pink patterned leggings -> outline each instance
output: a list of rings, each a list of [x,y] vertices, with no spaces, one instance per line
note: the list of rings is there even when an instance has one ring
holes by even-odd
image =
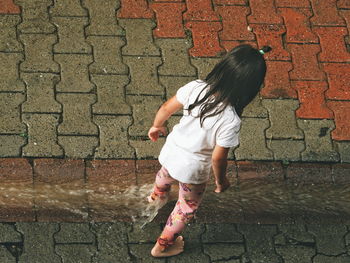
[[[179,182],[179,197],[174,209],[170,215],[168,219],[165,227],[161,235],[157,240],[161,246],[167,247],[173,244],[175,240],[190,221],[194,216],[202,200],[204,192],[206,187],[206,183],[200,184],[187,184]],[[151,196],[154,198],[160,197],[161,199],[167,197],[170,191],[171,185],[176,180],[171,177],[165,167],[162,167],[157,173],[155,182],[154,191]]]

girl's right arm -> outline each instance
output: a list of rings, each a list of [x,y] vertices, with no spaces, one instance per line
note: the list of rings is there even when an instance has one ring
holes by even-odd
[[[212,154],[212,165],[215,178],[216,186],[215,192],[218,193],[225,191],[230,185],[226,175],[227,163],[227,159],[228,153],[230,148],[225,148],[218,145],[216,145]]]

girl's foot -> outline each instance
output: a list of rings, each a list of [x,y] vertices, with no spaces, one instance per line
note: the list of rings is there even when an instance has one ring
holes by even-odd
[[[159,208],[159,209],[163,207],[168,201],[168,195],[165,195],[161,197],[158,196],[153,193],[151,195],[147,197],[147,201],[151,204],[153,204]]]
[[[176,240],[175,239],[174,244],[165,249],[162,246],[161,247],[157,241],[151,252],[151,255],[154,257],[168,257],[172,256],[177,255],[183,252],[184,248],[184,243],[183,238],[182,236],[178,236]]]

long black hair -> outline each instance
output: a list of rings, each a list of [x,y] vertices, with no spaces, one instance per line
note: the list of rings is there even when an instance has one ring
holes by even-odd
[[[190,113],[193,108],[200,105],[199,115],[201,127],[206,118],[216,115],[222,112],[228,104],[229,105],[233,106],[237,114],[241,117],[243,110],[254,98],[257,95],[262,84],[266,73],[266,64],[262,54],[270,51],[271,47],[264,46],[260,51],[247,44],[243,44],[234,48],[224,56],[222,60],[218,63],[215,66],[205,79],[206,85],[192,104],[187,109]],[[208,86],[209,89],[204,96],[200,98],[202,93]],[[223,102],[221,106],[217,107],[221,102]]]

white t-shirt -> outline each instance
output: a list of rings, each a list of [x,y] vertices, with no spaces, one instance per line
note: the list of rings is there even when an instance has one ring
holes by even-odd
[[[178,124],[175,125],[171,133],[167,136],[166,141],[159,155],[159,162],[168,170],[170,175],[175,179],[183,183],[196,184],[200,184],[205,182],[209,179],[211,168],[211,158],[214,147],[217,145],[227,148],[233,147],[239,144],[239,133],[241,120],[232,106],[227,106],[223,112],[215,116],[206,118],[201,128],[200,125],[200,117],[195,118],[199,113],[199,105],[192,110],[190,116],[187,110],[188,106],[193,103],[201,91],[207,84],[201,80],[194,80],[177,90],[176,97],[179,102],[184,105],[183,116]],[[201,97],[205,95],[205,91],[202,91]]]

